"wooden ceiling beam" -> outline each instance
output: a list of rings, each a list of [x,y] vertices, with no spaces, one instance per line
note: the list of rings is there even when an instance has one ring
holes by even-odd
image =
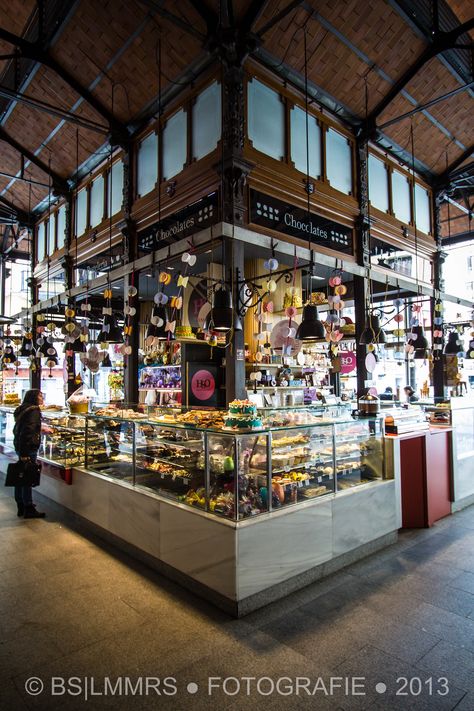
[[[0,126],[0,141],[3,141],[11,146],[16,151],[41,170],[51,178],[52,182],[52,188],[55,193],[59,195],[67,195],[69,192],[69,186],[66,180],[53,170],[33,153],[22,145],[12,137]]]
[[[252,0],[245,14],[241,23],[241,32],[245,33],[252,32],[255,24],[263,13],[268,3],[268,0]]]
[[[13,203],[6,199],[0,196],[0,204],[8,208],[11,212],[21,224],[28,225],[32,224],[33,222],[31,215],[20,208],[16,207]]]
[[[22,55],[51,69],[100,115],[106,120],[114,143],[118,145],[123,145],[128,141],[129,135],[126,126],[116,119],[112,113],[98,99],[58,62],[52,57],[48,51],[44,49],[37,43],[26,40],[0,27],[0,39],[18,48]]]
[[[287,15],[292,11],[302,4],[303,4],[304,0],[293,0],[268,22],[259,30],[258,35],[261,37],[267,32],[271,29],[283,19]]]
[[[203,0],[188,0],[194,9],[200,16],[202,18],[206,25],[208,35],[214,33],[219,23],[219,19],[218,15],[207,6]]]
[[[28,105],[35,109],[69,122],[73,123],[89,130],[105,134],[109,132],[108,127],[83,118],[63,109],[54,106],[48,103],[25,95],[18,91],[14,91],[5,86],[0,86],[0,96]]]
[[[457,39],[474,28],[474,18],[473,18],[449,32],[439,32],[435,35],[432,43],[428,45],[421,54],[398,80],[393,85],[386,95],[369,114],[367,123],[372,133],[377,128],[376,123],[377,119],[406,86],[418,73],[425,65],[429,61],[438,55],[450,49],[455,48]]]
[[[161,16],[189,34],[200,40],[203,44],[206,40],[206,36],[186,21],[170,12],[161,6],[161,2],[157,0],[138,0]]]
[[[436,182],[441,184],[444,182],[449,181],[453,174],[459,166],[472,155],[474,154],[474,144],[469,147],[457,158],[440,174],[437,177]]]

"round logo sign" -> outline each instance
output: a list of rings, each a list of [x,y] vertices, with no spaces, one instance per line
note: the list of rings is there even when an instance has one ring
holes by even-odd
[[[214,377],[208,370],[202,369],[194,374],[191,381],[191,389],[192,393],[198,400],[205,401],[210,399],[213,395],[215,391],[216,385]]]
[[[355,353],[351,351],[343,352],[339,353],[341,365],[341,373],[346,374],[352,371],[356,368],[356,357]]]

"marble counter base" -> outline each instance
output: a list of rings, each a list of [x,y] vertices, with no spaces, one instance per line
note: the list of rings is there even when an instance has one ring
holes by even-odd
[[[75,470],[71,487],[59,480],[44,476],[37,491],[72,511],[90,524],[95,532],[231,614],[241,616],[308,584],[381,547],[393,543],[397,535],[397,489],[395,481],[380,482],[319,500],[299,508],[295,507],[236,525],[159,498],[153,494],[124,485],[83,470]]]

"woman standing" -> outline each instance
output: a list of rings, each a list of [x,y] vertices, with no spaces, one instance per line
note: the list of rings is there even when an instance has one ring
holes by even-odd
[[[14,436],[14,449],[21,460],[29,460],[36,462],[40,442],[41,430],[41,415],[40,406],[43,402],[43,396],[40,390],[32,389],[25,393],[22,404],[14,411],[15,424],[13,432]],[[15,486],[15,498],[18,508],[18,515],[27,518],[44,518],[45,514],[36,510],[32,500],[32,486]]]

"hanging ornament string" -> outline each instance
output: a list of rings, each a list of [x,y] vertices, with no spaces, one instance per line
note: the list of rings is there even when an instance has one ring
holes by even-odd
[[[288,324],[288,329],[285,347],[282,350],[282,357],[284,349],[285,355],[290,355],[295,336],[296,336],[296,329],[293,325],[293,321],[297,311],[295,306],[292,304],[284,310],[289,319]],[[294,253],[292,277],[292,289],[294,290],[296,282],[296,276],[297,272],[298,260],[295,245],[294,249]]]
[[[307,43],[307,29],[305,24],[304,29],[304,81],[305,103],[305,128],[306,150],[306,183],[307,215],[308,223],[311,224],[311,202],[310,197],[312,190],[312,185],[310,182],[310,164],[309,141],[309,110],[308,87],[308,66]],[[313,256],[311,241],[311,231],[308,229],[308,248],[310,256],[309,269],[309,303],[312,303],[313,278],[312,280],[314,267]]]
[[[177,279],[178,292],[177,296],[171,297],[171,313],[169,322],[171,327],[168,331],[168,344],[175,329],[177,313],[182,311],[183,303],[183,296],[184,290],[188,285],[190,276],[188,272],[190,267],[194,266],[197,260],[193,238],[188,241],[189,247],[189,251],[182,254],[181,260],[185,265],[183,273],[178,274]]]

